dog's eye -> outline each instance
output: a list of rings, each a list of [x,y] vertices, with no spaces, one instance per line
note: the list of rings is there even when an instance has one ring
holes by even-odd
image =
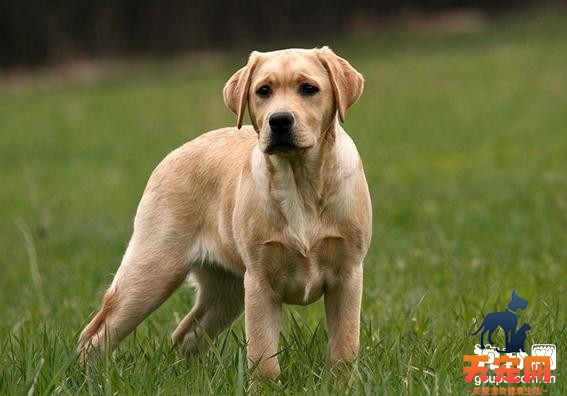
[[[257,95],[262,98],[268,98],[271,94],[272,93],[271,89],[268,85],[264,85],[260,87],[259,87],[256,92]]]
[[[319,92],[319,88],[311,84],[305,83],[303,84],[301,84],[299,90],[302,95],[308,96],[312,96]]]

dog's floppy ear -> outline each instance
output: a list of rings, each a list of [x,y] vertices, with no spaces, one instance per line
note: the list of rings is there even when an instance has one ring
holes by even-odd
[[[336,105],[339,116],[341,122],[344,122],[347,109],[359,98],[362,93],[364,84],[364,77],[358,72],[344,59],[338,56],[328,47],[325,46],[317,50],[317,55],[328,73],[332,86]]]
[[[257,51],[253,51],[250,56],[247,65],[237,71],[228,81],[225,85],[223,92],[224,101],[228,108],[234,112],[237,116],[237,128],[240,129],[241,127],[248,100],[248,93],[250,86],[251,76],[258,61],[259,54]]]

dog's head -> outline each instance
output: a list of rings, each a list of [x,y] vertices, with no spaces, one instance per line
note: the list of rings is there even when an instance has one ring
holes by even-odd
[[[327,47],[319,49],[291,49],[264,53],[252,52],[246,65],[235,73],[226,84],[223,92],[226,105],[237,115],[237,127],[241,127],[247,105],[253,126],[258,133],[260,149],[266,154],[298,153],[317,145],[320,139],[332,126],[337,115],[343,122],[347,110],[362,94],[364,79],[350,64]]]
[[[510,302],[508,306],[512,311],[516,311],[518,309],[524,310],[527,308],[528,302],[523,299],[519,296],[515,290],[514,290],[512,294],[512,297]]]

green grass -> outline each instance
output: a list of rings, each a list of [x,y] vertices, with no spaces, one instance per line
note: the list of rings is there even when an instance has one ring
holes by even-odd
[[[474,386],[464,384],[462,355],[471,353],[476,339],[469,335],[487,313],[505,308],[513,288],[530,303],[518,321],[532,325],[526,343],[555,343],[560,348],[556,384],[543,387],[553,394],[567,393],[565,376],[567,247],[567,16],[562,11],[519,15],[491,22],[478,34],[429,35],[419,31],[381,31],[328,42],[366,76],[365,94],[348,114],[346,125],[363,157],[374,204],[374,237],[366,262],[360,356],[351,371],[336,379],[329,374],[322,304],[286,308],[281,341],[282,384],[266,383],[260,386],[266,393],[301,394],[464,394]],[[152,62],[105,71],[92,81],[33,80],[22,87],[0,82],[0,394],[244,394],[247,390],[245,339],[241,318],[215,342],[209,355],[187,362],[171,349],[169,334],[193,302],[192,290],[184,286],[115,351],[83,371],[78,365],[74,351],[79,332],[96,309],[128,242],[134,212],[149,173],[168,151],[207,130],[236,123],[222,101],[221,92],[225,79],[245,61],[245,52],[198,61]]]

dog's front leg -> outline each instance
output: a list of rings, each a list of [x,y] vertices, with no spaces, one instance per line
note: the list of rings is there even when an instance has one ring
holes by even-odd
[[[325,307],[330,343],[330,353],[332,369],[334,371],[340,368],[343,362],[350,362],[355,358],[359,345],[360,319],[360,313],[362,293],[362,264],[340,271],[336,280],[325,292]]]
[[[273,379],[277,378],[280,372],[279,364],[276,356],[279,337],[279,332],[281,317],[281,302],[276,299],[272,288],[266,280],[247,271],[244,276],[245,298],[245,324],[248,341],[248,356],[250,367],[255,368],[254,373],[261,377]]]

